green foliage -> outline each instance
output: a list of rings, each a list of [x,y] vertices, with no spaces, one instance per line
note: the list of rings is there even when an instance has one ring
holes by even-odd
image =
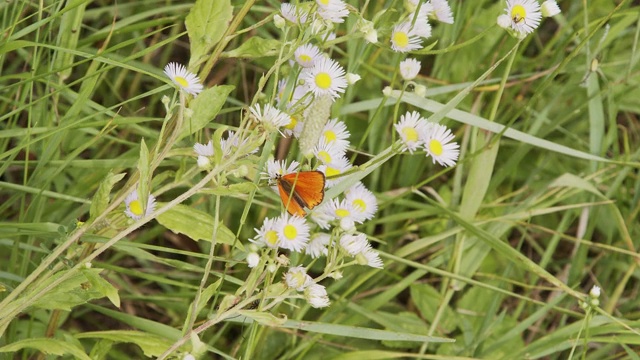
[[[518,40],[495,23],[504,12],[505,1],[451,1],[454,24],[430,20],[432,34],[417,51],[393,52],[390,41],[396,25],[411,18],[408,1],[349,1],[346,21],[329,25],[317,19],[295,24],[283,18],[278,1],[199,0],[192,3],[55,1],[42,3],[8,2],[3,5],[0,89],[0,359],[52,357],[86,359],[180,358],[188,353],[200,359],[387,359],[391,358],[564,359],[638,358],[640,347],[639,285],[640,241],[640,165],[639,6],[631,0],[559,1],[562,13],[542,20],[538,29]],[[325,122],[336,117],[349,131],[346,161],[353,166],[328,175],[323,205],[341,201],[360,182],[375,196],[378,208],[374,218],[354,222],[329,220],[329,230],[316,226],[321,207],[306,210],[312,239],[322,232],[330,238],[326,253],[317,258],[279,242],[279,247],[265,246],[265,239],[282,239],[291,228],[266,229],[268,221],[286,217],[268,166],[272,159],[301,162],[300,170],[316,170],[325,160],[301,154],[297,132]],[[308,111],[313,95],[295,101],[303,70],[295,61],[295,50],[309,42],[359,80],[338,93],[329,106],[318,106],[323,119],[312,119]],[[395,126],[411,111],[450,130],[461,151],[455,166],[440,166],[424,143],[410,154]],[[168,62],[184,63],[205,88],[195,96],[162,73]],[[364,250],[352,257],[340,238],[361,233],[383,267],[367,266]],[[136,190],[147,214],[136,220],[125,215],[124,198]],[[402,79],[398,63],[410,57],[421,61],[420,74],[410,82]],[[266,103],[303,125],[288,128],[268,122]],[[285,274],[302,266],[310,278],[298,292]],[[293,3],[316,14],[319,4],[309,0]],[[313,303],[312,290],[326,306]],[[373,28],[379,41],[370,43]]]

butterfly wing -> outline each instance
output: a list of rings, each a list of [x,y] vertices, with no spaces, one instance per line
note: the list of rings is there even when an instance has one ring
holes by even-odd
[[[287,174],[282,176],[278,182],[278,186],[281,198],[289,213],[293,215],[304,216],[306,213],[303,208],[305,207],[312,209],[321,203],[324,197],[325,175],[319,171],[303,171],[303,172]]]

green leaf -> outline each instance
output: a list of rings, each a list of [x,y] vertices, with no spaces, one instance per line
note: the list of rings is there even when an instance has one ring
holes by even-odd
[[[286,322],[287,318],[283,314],[283,317],[278,317],[274,315],[269,312],[263,312],[252,310],[242,310],[238,312],[245,317],[252,319],[260,324],[268,326],[273,326],[277,327],[282,326]]]
[[[444,300],[439,292],[434,288],[427,284],[415,284],[410,287],[411,297],[419,311],[423,319],[430,323],[434,321],[439,308]],[[455,330],[457,319],[456,315],[450,307],[446,306],[442,317],[438,327],[443,333],[450,333]]]
[[[89,222],[90,222],[104,212],[104,211],[108,206],[110,200],[109,196],[111,192],[114,185],[121,180],[122,180],[125,175],[124,173],[114,174],[110,171],[101,183],[92,200],[90,210],[90,217]]]
[[[139,331],[117,330],[112,331],[101,331],[80,333],[74,336],[79,339],[86,338],[98,338],[104,340],[109,340],[118,343],[132,343],[140,347],[147,357],[156,357],[160,355],[168,348],[172,345],[173,341],[163,338],[159,336]]]
[[[29,348],[31,349],[35,349],[47,355],[51,355],[62,356],[66,354],[70,354],[77,359],[82,359],[91,360],[91,358],[81,349],[67,342],[60,341],[59,339],[43,338],[30,339],[20,340],[0,348],[0,353],[14,353],[20,350]]]
[[[279,41],[274,39],[265,39],[258,36],[254,36],[247,41],[243,43],[237,48],[222,54],[223,57],[234,58],[244,58],[248,59],[253,58],[259,58],[267,56],[277,56],[283,44]]]
[[[377,340],[415,341],[420,342],[452,342],[455,340],[445,338],[399,332],[360,327],[308,321],[288,320],[278,327],[296,329],[317,333],[328,334],[332,335],[364,339]],[[247,311],[240,311],[244,316],[230,318],[224,321],[245,324],[250,324],[254,321],[253,318],[259,315],[252,315],[252,319],[248,317]],[[267,318],[260,315],[261,321]]]
[[[198,62],[201,57],[206,56],[213,46],[220,41],[233,16],[233,8],[230,3],[230,0],[197,0],[192,8],[186,18],[185,23],[191,46],[191,54],[190,67]]]
[[[258,188],[256,184],[249,182],[242,182],[244,183],[233,184],[226,186],[218,186],[214,188],[200,190],[199,193],[203,193],[215,195],[226,196],[230,196],[240,194],[246,194]]]
[[[67,49],[76,49],[81,32],[81,28],[86,6],[89,2],[84,0],[79,1],[68,1],[64,10],[68,10],[62,15],[58,33],[57,44],[60,48]],[[70,76],[74,59],[74,53],[70,51],[58,51],[52,68],[58,72],[61,80],[65,80]]]
[[[183,234],[195,241],[202,240],[211,241],[214,229],[214,218],[210,215],[204,212],[185,205],[178,204],[171,209],[160,215],[155,219],[161,224],[175,233]],[[232,245],[236,236],[226,227],[221,222],[217,229],[217,236],[215,240],[218,243],[222,243]],[[237,245],[241,250],[245,250],[238,241]]]
[[[93,299],[103,298],[106,295],[93,287],[85,274],[92,273],[97,277],[103,269],[87,269],[82,271],[72,270],[68,270],[62,271],[52,276],[48,281],[48,284],[56,280],[65,274],[70,271],[74,272],[71,276],[55,287],[33,303],[34,307],[45,309],[59,309],[69,311],[77,305],[84,304]],[[35,293],[47,284],[43,284],[40,288],[34,290]]]
[[[190,107],[193,112],[193,114],[187,123],[186,122],[179,135],[178,139],[181,139],[200,130],[213,121],[215,117],[219,112],[224,104],[229,94],[236,87],[229,85],[221,85],[207,89],[202,92],[190,103]]]
[[[141,202],[143,206],[144,211],[146,211],[148,201],[150,177],[150,169],[149,152],[143,137],[141,141],[140,152],[140,156],[138,164],[138,170],[140,175],[140,179],[138,185],[138,198]]]
[[[109,282],[102,277],[97,273],[90,271],[83,270],[83,273],[87,278],[93,289],[98,291],[109,299],[113,305],[119,308],[120,306],[120,300],[118,292],[116,288]]]

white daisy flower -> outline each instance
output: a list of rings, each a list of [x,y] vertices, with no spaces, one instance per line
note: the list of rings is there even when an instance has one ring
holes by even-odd
[[[296,62],[301,66],[305,68],[312,67],[318,59],[322,56],[322,52],[317,46],[310,44],[306,44],[301,46],[300,46],[295,50],[294,55]]]
[[[383,269],[383,263],[380,257],[378,252],[369,246],[365,250],[356,257],[358,262],[363,265],[367,265],[374,268],[378,268]]]
[[[280,242],[279,246],[282,248],[298,252],[303,251],[309,240],[309,227],[304,218],[297,216],[292,216],[284,215],[276,225]]]
[[[293,135],[293,136],[297,138],[301,135],[302,131],[304,128],[304,124],[300,115],[290,115],[290,123],[283,128],[283,134],[288,137]]]
[[[208,140],[210,141],[205,145],[206,144],[195,143],[193,147],[193,148],[197,155],[202,156],[208,157],[214,155],[214,150],[212,142],[212,140]]]
[[[422,41],[420,37],[412,31],[410,22],[404,22],[400,24],[395,26],[392,33],[391,38],[392,50],[399,52],[408,52],[422,48]]]
[[[417,150],[419,146],[423,144],[423,138],[427,135],[428,123],[424,118],[423,119],[417,111],[407,112],[405,115],[401,115],[401,119],[399,123],[394,125],[395,128],[402,140],[403,144],[403,150],[412,153]]]
[[[437,20],[444,23],[453,24],[454,20],[451,8],[447,1],[448,0],[430,0],[430,4],[434,10],[430,14]]]
[[[270,181],[274,181],[280,176],[296,172],[299,170],[300,163],[294,160],[287,167],[286,160],[279,160],[269,159],[267,162],[267,170],[266,175]]]
[[[353,204],[345,199],[341,200],[337,199],[332,199],[329,203],[327,210],[326,208],[327,213],[331,215],[334,219],[341,220],[346,218],[358,223],[362,223],[365,219],[362,215],[361,211],[355,208]]]
[[[365,234],[360,233],[355,235],[350,234],[346,234],[342,235],[339,242],[341,248],[351,256],[355,256],[362,253],[370,246]]]
[[[411,27],[411,32],[414,34],[424,38],[425,39],[431,37],[432,30],[429,21],[429,17],[433,12],[433,7],[429,4],[425,4],[419,10],[417,16],[414,11],[414,13],[410,14],[408,18],[405,22],[409,23]],[[413,21],[415,16],[415,22]]]
[[[322,255],[327,255],[328,251],[327,247],[330,241],[331,235],[324,233],[315,233],[307,245],[305,249],[305,253],[309,255],[313,258],[318,258]]]
[[[228,156],[235,152],[240,147],[246,144],[250,140],[247,138],[243,139],[240,144],[240,136],[233,131],[229,131],[226,139],[220,139],[220,143],[223,155]],[[249,155],[255,153],[259,150],[259,146],[249,151]]]
[[[280,244],[280,239],[277,231],[275,227],[276,224],[279,220],[279,218],[275,218],[273,219],[269,218],[265,218],[262,227],[259,229],[254,229],[258,235],[254,238],[249,241],[272,248],[278,248]]]
[[[457,143],[453,142],[454,136],[446,126],[438,124],[431,124],[430,128],[423,140],[424,142],[424,148],[427,152],[427,156],[432,156],[434,164],[436,161],[442,166],[454,166],[459,155],[459,146]]]
[[[303,98],[306,93],[308,92],[308,88],[302,85],[296,85],[290,93],[286,96],[287,86],[287,82],[284,78],[278,82],[278,92],[276,98],[276,102],[279,107],[283,102],[287,104],[287,108],[289,108]],[[285,100],[285,95],[287,98]]]
[[[360,212],[360,214],[365,220],[369,220],[373,218],[378,208],[377,201],[375,195],[360,182],[359,182],[345,192],[345,199],[353,205],[354,210]]]
[[[504,29],[510,29],[511,25],[511,18],[506,14],[502,14],[498,16],[497,21],[498,26],[499,26]]]
[[[285,284],[290,288],[296,289],[298,291],[302,291],[309,286],[313,284],[313,280],[307,273],[305,268],[301,266],[290,268],[284,276]]]
[[[344,23],[344,18],[348,16],[349,12],[344,1],[340,0],[315,0],[318,5],[318,15],[325,20],[335,23]]]
[[[408,81],[413,80],[417,76],[420,71],[421,67],[421,63],[417,60],[412,58],[408,58],[400,62],[399,66],[399,70],[401,75],[404,80]]]
[[[198,76],[188,71],[183,65],[173,62],[171,62],[164,67],[164,73],[177,85],[183,90],[187,93],[195,96],[203,91],[203,87]]]
[[[197,159],[197,163],[198,167],[203,168],[208,168],[211,163],[209,157],[214,156],[214,150],[213,145],[211,140],[206,144],[195,143],[193,147],[194,150],[198,156]]]
[[[133,190],[125,199],[126,208],[125,213],[130,219],[138,220],[145,216],[149,215],[154,211],[156,203],[155,197],[151,194],[148,196],[146,209],[143,209],[143,204],[139,199],[137,190]]]
[[[534,31],[539,26],[541,18],[540,6],[536,0],[506,0],[507,6],[505,10],[506,14],[511,18],[511,28],[520,35],[526,35]]]
[[[289,21],[295,24],[303,24],[307,22],[308,14],[300,8],[288,3],[282,3],[280,10],[283,17]]]
[[[342,180],[338,178],[330,179],[339,175],[352,168],[351,164],[347,158],[343,156],[343,157],[335,159],[331,164],[325,164],[318,166],[317,170],[323,172],[327,178],[326,181],[326,187],[329,188]]]
[[[348,139],[350,135],[345,123],[341,121],[336,118],[330,120],[326,123],[321,136],[319,143],[333,144],[337,148],[345,150],[349,145]]]
[[[259,254],[255,253],[256,252],[252,252],[248,254],[246,259],[249,268],[253,268],[257,266],[259,264],[260,258]]]
[[[560,13],[562,11],[561,10],[555,0],[547,0],[542,3],[541,8],[541,12],[542,16],[547,17],[551,17],[556,15]]]
[[[317,308],[322,308],[326,307],[330,305],[330,301],[327,294],[325,287],[319,284],[313,283],[304,289],[304,295],[307,300],[312,307]]]
[[[326,165],[331,165],[338,162],[341,158],[345,157],[343,149],[338,148],[334,143],[328,144],[324,142],[320,142],[316,147],[314,147],[313,153],[316,158]]]
[[[407,4],[406,2],[405,4],[409,12],[414,12],[416,9],[421,0],[407,0]],[[429,1],[426,2],[425,2],[421,5],[421,9],[426,9],[424,10],[428,15],[433,11],[433,7]]]
[[[279,128],[288,125],[290,122],[290,116],[269,104],[265,104],[262,111],[259,104],[255,104],[254,106],[249,109],[251,113],[258,122],[264,124],[268,127]]]
[[[334,218],[329,211],[329,206],[330,208],[329,202],[323,202],[323,203],[314,208],[309,214],[308,218],[315,223],[322,229],[327,230],[330,228],[330,223]]]
[[[347,83],[344,70],[338,63],[331,59],[325,57],[318,59],[313,67],[304,69],[300,74],[300,78],[304,80],[309,89],[315,96],[326,95],[330,95],[333,100],[340,97],[340,93],[344,93]]]

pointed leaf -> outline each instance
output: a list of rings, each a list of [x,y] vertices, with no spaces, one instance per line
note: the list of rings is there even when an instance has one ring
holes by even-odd
[[[185,22],[191,46],[191,58],[190,65],[195,64],[202,57],[208,54],[212,47],[220,41],[232,18],[233,14],[233,8],[230,3],[230,0],[197,0],[187,16]]]
[[[98,217],[107,208],[110,201],[110,194],[114,185],[121,180],[125,175],[124,173],[114,174],[110,171],[105,178],[101,183],[92,200],[90,210],[90,217],[89,222]]]

